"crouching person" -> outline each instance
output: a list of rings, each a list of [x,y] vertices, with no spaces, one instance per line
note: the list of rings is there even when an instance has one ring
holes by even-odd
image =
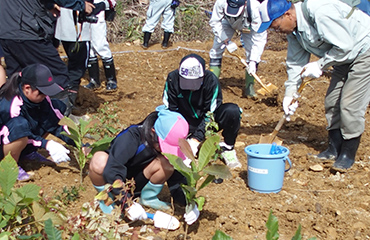
[[[174,200],[185,206],[185,197],[180,187],[181,182],[186,183],[186,179],[177,172],[162,153],[167,153],[175,155],[183,159],[186,159],[179,147],[178,142],[180,138],[184,139],[188,136],[189,126],[185,119],[178,113],[165,110],[151,112],[143,121],[136,125],[132,125],[119,133],[111,143],[109,148],[106,152],[100,151],[95,153],[89,165],[89,175],[94,186],[98,192],[103,191],[106,183],[112,183],[119,178],[124,182],[133,178],[135,181],[135,188],[134,197],[140,197],[140,204],[154,209],[163,210],[170,210],[170,204],[159,200],[157,196],[161,191],[166,181]],[[110,213],[113,209],[113,205],[107,206],[101,201],[100,207],[104,213]],[[131,220],[138,220],[142,218],[142,214],[138,214]],[[138,212],[142,211],[141,207],[137,205],[132,206]],[[114,189],[111,193],[118,195],[120,190]]]
[[[63,145],[52,140],[47,140],[43,137],[50,133],[66,142],[67,144],[74,145],[73,140],[61,134],[65,129],[58,124],[66,108],[65,104],[59,100],[48,98],[64,90],[57,84],[56,84],[50,71],[45,65],[39,64],[33,64],[26,67],[19,73],[14,73],[11,77],[0,89],[0,148],[0,159],[3,159],[9,152],[16,162],[23,157],[27,158],[31,154],[36,153],[37,148],[45,148],[49,153],[53,161],[57,163],[70,160],[68,155],[69,151]],[[18,180],[27,180],[31,177],[19,166],[19,171]],[[37,155],[44,159],[41,155]]]

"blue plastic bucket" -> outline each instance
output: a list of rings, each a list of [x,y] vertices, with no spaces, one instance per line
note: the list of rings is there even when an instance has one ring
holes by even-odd
[[[278,146],[270,144],[253,144],[255,145],[250,145],[245,148],[245,151],[247,155],[248,167],[248,185],[251,190],[256,191],[262,193],[277,193],[281,190],[283,185],[284,173],[290,169],[292,165],[290,159],[288,158],[289,150],[282,146]],[[287,160],[289,164],[289,168],[285,170],[286,162]],[[275,149],[274,154],[270,153],[273,146]]]

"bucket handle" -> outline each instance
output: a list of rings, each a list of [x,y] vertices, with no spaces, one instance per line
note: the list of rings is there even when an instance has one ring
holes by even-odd
[[[291,161],[288,156],[287,158],[286,156],[286,160],[288,160],[289,166],[289,168],[284,170],[286,171],[285,172],[289,171],[291,169],[292,165]]]

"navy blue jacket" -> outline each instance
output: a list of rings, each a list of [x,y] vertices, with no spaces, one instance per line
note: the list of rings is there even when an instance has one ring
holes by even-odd
[[[144,139],[143,133],[141,125],[133,125],[119,133],[116,137],[111,143],[110,147],[107,151],[109,155],[107,163],[103,172],[103,176],[104,180],[108,183],[112,183],[116,180],[119,179],[126,183],[126,179],[130,179],[140,172],[142,172],[146,166],[150,163],[156,158],[159,153],[147,145]]]
[[[63,114],[66,108],[65,104],[59,100],[55,99],[51,99],[47,96],[41,103],[34,103],[28,100],[20,89],[21,94],[20,96],[16,96],[9,100],[2,98],[0,100],[0,132],[1,144],[7,144],[23,137],[29,137],[29,143],[36,147],[40,147],[45,148],[47,141],[43,136],[48,133],[52,134],[66,142],[67,144],[74,145],[73,140],[68,137],[61,134],[66,128],[65,126],[60,126],[58,123],[63,116]]]

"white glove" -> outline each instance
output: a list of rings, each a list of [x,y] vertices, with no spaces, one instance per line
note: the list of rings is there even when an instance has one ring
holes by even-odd
[[[192,160],[188,158],[187,157],[184,161],[183,159],[183,163],[189,168],[191,168],[191,164]]]
[[[302,78],[309,77],[315,78],[319,78],[322,74],[322,70],[321,70],[319,65],[318,62],[312,62],[307,64],[303,67],[304,71],[301,75]]]
[[[54,162],[57,163],[63,162],[70,161],[70,157],[67,155],[71,152],[61,144],[56,142],[52,140],[49,140],[46,145],[46,149],[49,153]]]
[[[238,48],[238,46],[233,42],[231,41],[230,40],[226,46],[227,50],[231,53],[237,50]]]
[[[256,69],[257,65],[255,61],[250,61],[248,65],[248,74],[251,75],[256,73]]]
[[[146,213],[144,209],[139,203],[135,202],[126,210],[127,216],[131,221],[144,220],[148,218]]]
[[[194,207],[189,213],[185,213],[184,215],[185,221],[188,225],[192,225],[198,218],[200,214],[199,210],[198,209],[197,205],[196,203]]]
[[[291,104],[294,98],[292,97],[285,96],[283,100],[283,109],[286,116],[286,120],[289,121],[290,121],[290,116],[293,115],[298,107],[298,102],[296,101],[292,104]]]
[[[193,138],[189,138],[188,140],[187,138],[187,142],[188,142],[190,146],[194,156],[196,156],[196,155],[198,152],[198,147],[200,143],[199,141]]]

